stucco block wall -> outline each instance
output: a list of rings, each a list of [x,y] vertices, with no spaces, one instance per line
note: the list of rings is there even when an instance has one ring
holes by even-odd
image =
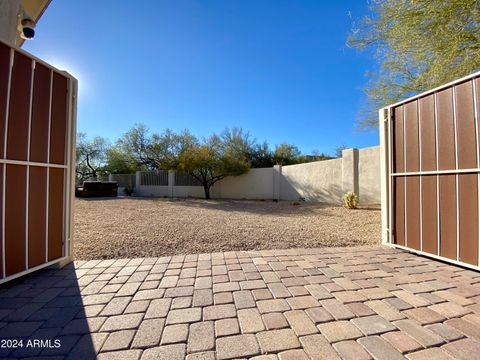
[[[254,168],[245,174],[235,177],[228,177],[220,181],[214,186],[215,192],[214,196],[222,198],[237,199],[273,199],[273,168]]]
[[[374,147],[359,149],[358,154],[358,187],[359,199],[362,204],[379,204],[381,195],[380,149],[379,145]]]
[[[340,203],[343,192],[341,181],[342,177],[342,158],[303,164],[284,166],[281,169],[282,174],[280,182],[280,200],[298,200],[303,197],[306,201],[329,202]]]
[[[343,194],[349,191],[355,191],[359,197],[360,204],[379,204],[381,195],[380,182],[380,148],[377,146],[363,149],[347,149],[342,152],[342,158],[327,160],[295,165],[283,166],[278,165],[272,168],[259,168],[251,169],[245,174],[235,177],[228,177],[216,183],[211,189],[211,198],[236,199],[250,199],[303,200],[335,204],[340,204]],[[137,186],[135,190],[135,195],[140,196],[170,197],[204,197],[203,186],[174,186],[174,172],[170,171],[168,177],[168,186],[150,186],[140,185],[140,173],[137,173]]]

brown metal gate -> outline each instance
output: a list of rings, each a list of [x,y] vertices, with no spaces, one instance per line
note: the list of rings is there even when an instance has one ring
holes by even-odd
[[[22,51],[0,42],[0,235],[1,239],[0,256],[0,283],[35,270],[67,259],[71,253],[71,210],[72,206],[75,129],[75,110],[76,80],[68,74],[60,71]]]
[[[386,115],[387,123],[384,127],[386,132],[386,163],[388,199],[388,242],[395,246],[405,248],[478,269],[479,263],[479,225],[480,153],[478,117],[480,98],[480,73],[470,76],[390,106],[382,111]]]

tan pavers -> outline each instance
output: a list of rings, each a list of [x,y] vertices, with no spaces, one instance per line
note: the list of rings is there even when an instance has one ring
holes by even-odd
[[[429,348],[431,349],[427,349],[408,354],[405,356],[410,360],[453,360],[453,358],[444,351],[438,348]]]
[[[104,351],[113,351],[120,350],[129,349],[131,343],[135,334],[135,330],[122,330],[124,331],[113,332],[108,335],[108,337],[104,343],[101,350]]]
[[[97,357],[97,360],[139,360],[142,354],[142,350],[126,350],[124,351],[116,351],[100,353]]]
[[[401,331],[393,331],[382,335],[382,338],[390,343],[397,350],[402,353],[412,352],[423,348],[419,343],[405,333]]]
[[[215,352],[213,351],[208,351],[206,352],[201,352],[190,354],[189,353],[186,357],[186,360],[215,360]]]
[[[168,313],[166,325],[184,323],[190,323],[200,321],[202,316],[202,312],[201,308],[189,308],[185,309],[172,310]]]
[[[466,360],[471,360],[473,356],[480,354],[480,342],[476,341],[472,339],[463,339],[461,340],[455,341],[443,346],[442,349],[445,351],[455,359]]]
[[[390,322],[386,320],[382,317],[378,315],[369,316],[352,319],[351,322],[358,328],[367,336],[371,335],[375,335],[391,331],[396,330],[395,326],[393,326]]]
[[[151,301],[149,306],[145,314],[145,318],[147,319],[154,318],[159,318],[166,317],[170,308],[171,303],[171,299],[167,298],[168,299],[156,299]]]
[[[136,329],[140,324],[144,316],[141,312],[137,314],[119,315],[109,317],[104,323],[100,331],[115,331],[129,329]]]
[[[305,352],[309,355],[312,360],[321,360],[325,359],[334,360],[341,360],[341,359],[330,343],[320,334],[315,334],[302,337],[299,339]]]
[[[338,352],[343,360],[368,360],[372,359],[368,353],[358,342],[351,340],[347,341],[344,341],[333,344],[334,349]]]
[[[161,345],[164,345],[178,343],[184,343],[187,341],[189,328],[188,324],[179,324],[173,325],[166,326],[163,330],[161,341]]]
[[[242,333],[256,333],[265,330],[265,327],[258,309],[254,308],[244,309],[238,310],[237,314],[240,327]]]
[[[278,358],[281,360],[309,360],[309,358],[307,354],[306,354],[304,350],[288,350],[278,354]]]
[[[380,300],[372,300],[374,301],[369,301],[365,303],[368,306],[379,315],[389,321],[394,321],[406,318],[406,316],[399,311],[393,306],[387,302]]]
[[[259,345],[256,338],[254,334],[243,334],[245,335],[240,335],[218,338],[216,341],[216,346],[217,356],[218,360],[239,358],[248,357],[259,354],[260,350]]]
[[[245,291],[237,291],[233,293],[234,303],[235,301],[235,307],[238,309],[252,308],[256,306],[255,301],[252,295],[252,292],[248,290],[243,290]]]
[[[236,335],[240,333],[240,329],[238,321],[236,318],[231,318],[227,319],[223,319],[215,321],[215,331],[216,337],[219,337],[232,335]]]
[[[276,313],[267,313],[263,315],[262,316],[264,322],[267,330],[271,330],[285,328],[289,326],[288,322],[283,314],[279,312],[274,312]]]
[[[283,299],[270,299],[272,300],[267,300],[257,301],[257,306],[259,310],[263,315],[263,313],[276,312],[281,312],[290,310],[290,307],[288,303]]]
[[[422,307],[424,308],[416,308],[403,311],[403,314],[409,318],[415,320],[421,324],[424,325],[442,322],[447,319],[444,316],[431,309]]]
[[[295,334],[292,329],[282,329],[280,330],[273,330],[261,332],[256,335],[261,348],[262,352],[277,352],[285,350],[292,349],[300,347],[300,342],[299,344],[298,338]]]
[[[227,318],[236,317],[237,313],[234,305],[232,304],[225,304],[221,305],[216,305],[210,306],[203,308],[203,319],[206,320],[215,320]]]
[[[318,328],[323,336],[331,343],[340,341],[361,338],[362,334],[358,328],[354,326],[351,322],[343,320],[344,321],[335,321],[318,325]]]
[[[396,327],[403,331],[413,338],[423,346],[428,347],[441,345],[444,341],[441,337],[432,331],[427,328],[422,326],[416,322],[412,320],[400,320],[393,323]]]
[[[187,349],[187,353],[204,351],[213,350],[215,346],[215,338],[214,323],[211,321],[206,321],[190,324],[190,329],[188,337]]]
[[[318,329],[312,321],[303,310],[295,310],[293,311],[288,311],[284,313],[285,316],[290,326],[295,332],[299,336],[309,335],[313,334],[318,333]]]
[[[455,318],[456,319],[451,319],[446,321],[445,324],[450,326],[456,329],[462,333],[479,341],[480,341],[480,327],[477,325],[471,322],[467,321],[463,319]]]
[[[329,312],[336,320],[343,320],[350,319],[355,317],[355,314],[351,311],[344,305],[337,300],[335,299],[327,299],[320,302],[323,308]]]
[[[379,336],[370,336],[359,339],[358,341],[367,351],[373,358],[379,360],[383,359],[394,360],[399,360],[404,359],[404,356],[391,345]]]
[[[132,348],[147,348],[159,345],[162,333],[165,323],[165,319],[150,319],[143,321],[137,331],[132,344]]]
[[[19,358],[44,355],[75,356],[91,347],[99,359],[180,359],[197,360],[253,358],[258,360],[313,359],[399,359],[403,356],[412,359],[474,358],[480,343],[480,274],[388,248],[362,248],[296,249],[234,252],[140,259],[127,259],[81,262],[58,271],[39,272],[12,286],[0,289],[0,337],[58,337],[62,342],[62,349],[43,349],[30,353],[17,349],[9,355]]]
[[[158,347],[149,348],[144,351],[141,358],[143,360],[183,360],[185,357],[185,353],[186,353],[184,344],[176,344],[172,345],[166,345]]]
[[[446,303],[442,303],[429,306],[430,309],[442,315],[447,318],[461,317],[471,312],[471,310],[465,307],[464,307],[452,302],[444,302]]]
[[[318,301],[314,297],[307,295],[308,296],[291,297],[286,299],[286,300],[292,309],[305,309],[314,307],[318,307],[320,305]]]

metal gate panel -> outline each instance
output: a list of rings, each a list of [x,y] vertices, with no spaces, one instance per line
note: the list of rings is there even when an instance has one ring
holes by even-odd
[[[422,223],[422,251],[433,254],[438,254],[438,230],[437,189],[437,176],[433,175],[426,175],[421,177],[422,185],[422,195],[421,199],[422,203],[421,205],[422,211],[421,217]]]
[[[5,272],[6,276],[13,275],[26,269],[26,238],[25,234],[26,222],[26,200],[27,166],[8,164],[6,165],[5,220]]]
[[[457,207],[456,184],[456,175],[441,175],[439,178],[439,212],[440,234],[440,250],[439,255],[450,259],[457,259]]]
[[[0,146],[0,283],[7,281],[52,264],[68,262],[72,253],[71,248],[73,218],[72,207],[74,189],[76,92],[76,80],[67,73],[58,70],[25,52],[0,42]]]
[[[480,148],[479,144],[480,132],[479,126],[480,98],[480,72],[453,82],[390,106],[380,111],[381,137],[384,147],[382,168],[387,172],[382,185],[386,192],[382,197],[383,227],[387,235],[385,243],[473,268],[479,269],[480,235]]]
[[[478,218],[478,206],[477,201],[471,201],[478,198],[478,174],[458,174],[459,190],[459,219],[458,223],[459,229],[459,261],[468,263],[474,265],[478,264],[478,241],[469,241],[472,239],[478,239],[479,235],[478,230],[479,223]]]
[[[433,95],[423,97],[418,100],[419,106],[419,127],[420,133],[419,140],[421,145],[420,148],[420,157],[421,171],[433,171],[437,169],[436,148],[436,135],[435,112],[435,100]]]
[[[22,54],[15,51],[14,54],[9,101],[9,110],[7,130],[7,149],[6,158],[12,160],[27,161],[28,147],[29,121],[30,109],[32,74],[32,60]]]
[[[46,212],[47,208],[47,198],[46,194],[47,182],[47,167],[30,166],[29,171],[29,198],[28,217],[29,221],[28,228],[28,252],[29,268],[31,268],[42,264],[46,258],[46,243],[47,221],[47,216]]]

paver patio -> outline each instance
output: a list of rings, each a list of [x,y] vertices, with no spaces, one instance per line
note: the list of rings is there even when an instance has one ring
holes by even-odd
[[[23,348],[0,348],[0,357],[47,357],[79,359],[218,359],[246,358],[261,359],[438,359],[472,359],[480,353],[480,273],[386,247],[301,249],[217,253],[156,258],[80,261],[60,270],[44,270],[2,286],[0,293],[0,339],[24,339]],[[27,346],[28,339],[51,339],[51,346]],[[61,346],[55,348],[54,339],[60,340]]]

